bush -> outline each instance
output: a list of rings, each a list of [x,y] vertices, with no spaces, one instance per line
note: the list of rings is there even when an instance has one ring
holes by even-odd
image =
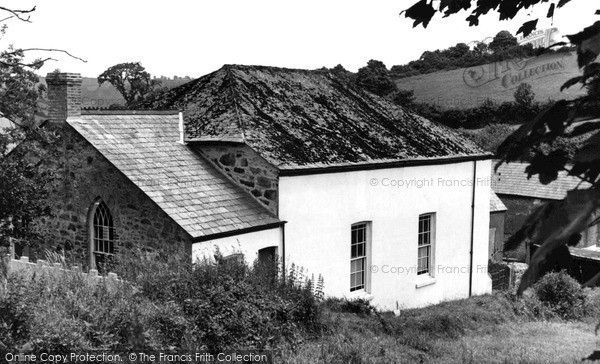
[[[565,319],[573,319],[580,318],[584,313],[585,296],[582,288],[578,282],[563,271],[559,272],[552,272],[547,274],[539,281],[535,284],[533,288],[536,295],[539,300],[548,307],[558,316]]]
[[[495,153],[498,147],[514,130],[509,124],[490,124],[479,130],[475,131],[471,131],[463,129],[459,130],[463,135],[472,140],[480,147],[484,150]]]
[[[376,309],[372,306],[369,300],[361,298],[354,299],[338,298],[329,298],[324,304],[331,310],[335,312],[342,312],[355,314],[363,316],[369,316],[374,313],[375,313]]]
[[[114,271],[138,285],[142,295],[153,301],[174,306],[170,312],[179,312],[192,329],[189,336],[182,345],[191,345],[211,351],[229,349],[272,348],[281,340],[296,341],[302,333],[319,332],[321,311],[319,305],[322,294],[322,278],[317,282],[302,276],[302,271],[293,266],[285,275],[280,271],[278,261],[255,263],[251,268],[238,259],[225,259],[217,251],[214,261],[205,261],[194,265],[187,263],[184,254],[169,254],[150,260],[141,258],[141,254],[122,256]],[[166,333],[156,342],[172,341],[182,335],[182,327],[171,333]],[[154,318],[153,323],[167,329],[172,323],[166,325],[158,318]],[[181,317],[177,316],[172,318],[176,323],[175,327],[180,327]]]
[[[590,317],[594,317],[595,318],[600,317],[600,287],[594,287],[596,288],[584,289],[585,298],[585,302],[584,306],[585,310],[585,314]]]
[[[113,268],[126,278],[126,282],[98,281],[73,272],[57,271],[41,274],[17,272],[10,275],[5,296],[0,298],[0,350],[18,350],[24,346],[34,353],[97,350],[118,352],[134,350],[165,350],[169,349],[217,351],[247,349],[273,349],[285,341],[295,344],[307,335],[321,332],[321,310],[319,302],[322,296],[322,279],[316,281],[304,278],[296,266],[289,269],[284,279],[275,262],[268,268],[260,264],[250,267],[236,260],[225,260],[218,254],[215,261],[194,265],[185,263],[185,258],[178,259],[175,254],[145,260],[136,255],[122,256]]]
[[[17,272],[9,276],[7,293],[4,299],[0,300],[0,336],[6,349],[15,350],[24,346],[35,353],[47,352],[58,353],[65,353],[71,350],[125,350],[144,347],[134,345],[135,327],[138,325],[140,299],[135,297],[132,287],[124,283],[114,282],[99,282],[71,272],[52,271],[40,274]]]

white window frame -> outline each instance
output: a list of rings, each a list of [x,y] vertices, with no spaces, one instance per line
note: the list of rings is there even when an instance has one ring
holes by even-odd
[[[351,294],[364,293],[370,293],[371,273],[371,235],[372,225],[370,221],[361,221],[363,222],[358,222],[351,225],[350,244],[350,279],[349,290]],[[364,228],[364,241],[354,243],[354,232],[361,228]],[[353,285],[352,280],[353,275],[358,273],[362,271],[362,284],[358,285]],[[362,270],[357,270],[353,271],[353,262],[362,261]],[[363,254],[359,254],[360,250],[358,245],[362,245]],[[355,246],[357,250],[354,250]]]
[[[434,277],[435,249],[436,215],[433,211],[429,213],[420,214],[418,219],[417,250],[417,277]],[[424,249],[428,249],[427,260],[427,269],[420,269],[419,262],[423,259],[420,255],[420,251]],[[425,224],[425,220],[429,222],[428,231],[422,223]]]

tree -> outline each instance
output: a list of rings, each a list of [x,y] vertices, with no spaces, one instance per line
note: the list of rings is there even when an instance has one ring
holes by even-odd
[[[489,53],[489,45],[483,42],[478,42],[475,46],[473,52],[480,56],[483,56]]]
[[[73,58],[85,61],[63,50],[43,48],[18,48],[8,45],[0,54],[0,117],[8,119],[17,126],[4,130],[0,130],[0,256],[4,256],[4,251],[8,245],[9,238],[32,239],[39,236],[31,229],[31,222],[36,218],[50,214],[50,209],[45,199],[53,178],[53,171],[39,169],[41,147],[55,140],[52,132],[39,126],[35,119],[39,99],[45,90],[44,86],[36,86],[39,80],[35,72],[48,61],[54,59],[49,57],[36,59],[31,61],[25,58],[26,53],[32,51],[55,52],[63,53]],[[0,22],[2,23],[12,19],[24,22],[30,22],[30,16],[36,9],[17,10],[0,6],[0,13],[7,15]],[[4,23],[0,28],[1,35],[5,34],[7,27]],[[26,138],[28,143],[21,143]]]
[[[526,171],[529,177],[537,175],[541,183],[546,184],[556,179],[559,171],[563,170],[589,184],[590,188],[581,188],[570,191],[564,199],[541,205],[530,215],[521,228],[504,245],[508,251],[524,242],[540,246],[531,258],[529,267],[523,276],[518,290],[519,294],[532,285],[555,261],[569,255],[568,246],[577,244],[584,230],[599,223],[596,213],[600,208],[600,124],[598,111],[590,113],[589,105],[598,99],[594,91],[573,100],[558,100],[531,120],[525,123],[505,140],[498,148],[497,154],[501,163],[516,161],[529,161]],[[493,10],[498,13],[501,20],[512,19],[521,10],[535,6],[548,6],[547,18],[553,17],[555,9],[565,6],[570,0],[551,1],[543,0],[518,1],[508,0],[486,1],[454,0],[441,1],[438,9],[434,9],[431,2],[420,0],[404,12],[407,17],[414,19],[414,27],[422,23],[425,28],[436,13],[440,12],[447,16],[469,9],[474,2],[474,7],[467,19],[470,25],[478,25],[480,16]],[[578,63],[583,75],[568,80],[560,90],[580,84],[590,90],[598,89],[600,78],[600,63],[594,61],[600,53],[600,21],[568,37],[569,41],[577,47]],[[552,148],[565,139],[571,140],[580,139],[584,140],[571,155],[567,150]],[[536,29],[538,18],[524,23],[517,32],[526,36]],[[600,285],[600,272],[584,285],[591,286]]]
[[[365,67],[360,68],[356,76],[356,81],[359,86],[377,95],[386,96],[397,90],[397,87],[395,83],[391,78],[387,69],[383,62],[376,60],[370,60]]]
[[[351,72],[347,70],[340,64],[339,64],[332,68],[322,67],[320,70],[328,72],[333,75],[340,79],[350,83],[355,83],[356,74]]]
[[[509,31],[503,30],[498,33],[489,44],[489,49],[494,53],[511,48],[511,47],[518,46],[517,38],[513,36]]]
[[[527,83],[520,83],[513,95],[515,101],[515,105],[519,114],[525,117],[532,117],[531,113],[534,111],[534,104],[535,94],[532,89],[531,85]]]
[[[459,59],[467,55],[470,51],[470,49],[468,45],[464,43],[459,43],[455,45],[457,46],[450,47],[447,51],[448,55],[451,59]]]
[[[124,97],[127,108],[132,108],[142,101],[145,97],[153,92],[160,84],[160,82],[151,78],[151,76],[139,62],[129,62],[127,63],[121,63],[110,67],[98,76],[98,84],[101,85],[106,82],[110,83]]]

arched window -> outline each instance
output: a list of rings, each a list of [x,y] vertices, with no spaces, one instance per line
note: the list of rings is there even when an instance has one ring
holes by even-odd
[[[110,262],[114,254],[114,228],[113,219],[109,209],[105,202],[100,200],[93,205],[93,215],[90,221],[91,243],[90,265],[92,269],[96,269],[103,273],[106,269],[106,264]]]

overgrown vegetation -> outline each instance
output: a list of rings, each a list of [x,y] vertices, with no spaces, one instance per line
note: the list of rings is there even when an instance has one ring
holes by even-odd
[[[425,308],[401,310],[398,316],[390,312],[378,312],[364,300],[329,299],[325,301],[324,324],[327,328],[320,340],[308,342],[297,350],[284,350],[282,357],[286,363],[383,363],[408,362],[444,363],[517,362],[579,362],[582,358],[577,352],[563,345],[559,356],[549,350],[545,342],[537,342],[548,352],[532,354],[527,341],[518,336],[513,343],[510,337],[530,326],[541,332],[552,328],[554,336],[560,328],[593,327],[593,321],[600,307],[599,290],[580,289],[581,296],[579,315],[575,317],[565,317],[554,305],[540,299],[534,291],[530,297],[518,298],[512,293],[506,292],[443,303]],[[554,273],[543,280],[546,288],[558,292],[564,288],[563,281],[575,289],[577,284],[571,285],[573,279],[562,273]],[[585,345],[593,345],[593,334],[587,340]],[[482,338],[492,343],[482,347]],[[539,339],[532,334],[532,341]]]
[[[547,274],[539,281],[533,287],[536,295],[540,302],[547,306],[551,311],[560,317],[568,319],[572,319],[579,318],[584,315],[585,295],[581,286],[575,279],[562,272],[552,272]]]
[[[297,267],[291,267],[284,279],[278,277],[276,262],[269,264],[257,264],[251,268],[236,260],[226,260],[217,254],[214,262],[205,262],[194,265],[182,263],[186,261],[185,257],[172,255],[167,259],[142,261],[136,257],[121,258],[115,267],[125,278],[125,282],[109,281],[99,283],[78,274],[63,272],[36,274],[13,273],[9,276],[7,291],[0,301],[0,350],[61,353],[80,350],[109,350],[115,352],[131,350],[200,350],[215,351],[247,349],[259,350],[275,349],[284,344],[293,347],[304,339],[318,334],[322,327],[320,302],[323,282],[299,277]]]
[[[123,258],[115,267],[127,280],[95,283],[81,275],[62,272],[51,274],[11,273],[7,291],[0,298],[0,351],[44,352],[61,353],[77,350],[101,350],[113,352],[136,350],[273,350],[278,363],[344,363],[454,360],[458,362],[464,359],[455,352],[456,344],[473,336],[497,335],[497,340],[503,340],[503,330],[512,325],[522,326],[539,322],[586,322],[600,312],[600,294],[598,290],[583,289],[563,272],[548,274],[534,289],[531,296],[520,299],[508,292],[443,303],[425,308],[402,310],[398,314],[379,311],[366,300],[322,299],[323,281],[304,278],[298,267],[291,267],[283,279],[274,262],[250,267],[234,259],[224,259],[218,254],[213,262],[204,261],[194,267],[175,256],[143,261],[136,257]],[[489,359],[498,352],[480,353],[478,358]]]

